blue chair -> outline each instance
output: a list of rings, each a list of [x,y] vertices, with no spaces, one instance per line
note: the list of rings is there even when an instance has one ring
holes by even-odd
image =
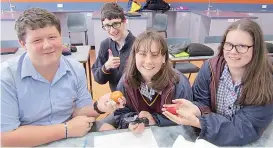
[[[158,13],[156,14],[155,15],[155,16],[154,21],[155,19],[153,26],[147,30],[153,30],[157,32],[164,32],[165,34],[165,38],[167,38],[167,32],[168,20],[168,16],[165,14]]]
[[[88,38],[87,31],[88,31],[86,23],[85,15],[81,13],[70,13],[69,15],[68,13],[67,24],[69,36],[70,40],[71,38],[70,33],[73,32],[71,33],[78,32],[84,32],[85,34],[85,45],[88,45]]]
[[[1,40],[1,48],[12,48],[19,47],[17,48],[21,47],[18,40]]]
[[[222,36],[209,36],[205,37],[204,43],[221,43],[222,41]]]
[[[273,35],[264,35],[264,41],[273,41]]]
[[[174,68],[181,72],[181,73],[188,74],[189,72],[188,80],[190,77],[192,72],[193,73],[197,73],[199,71],[199,67],[198,67],[195,65],[189,62],[180,62],[178,63],[173,63]],[[171,45],[177,44],[181,43],[186,42],[190,43],[191,41],[190,39],[186,38],[166,38],[165,41],[166,41],[168,46]]]

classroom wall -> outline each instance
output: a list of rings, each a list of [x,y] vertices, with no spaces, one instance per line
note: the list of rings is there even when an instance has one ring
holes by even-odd
[[[253,4],[273,4],[273,0],[211,0],[211,3],[236,3]],[[116,2],[116,0],[10,0],[13,2]],[[209,0],[165,0],[166,2],[171,3],[178,3],[176,2],[185,3],[189,2],[192,3],[208,3]],[[118,0],[118,2],[128,2],[128,0]],[[137,0],[135,1],[142,2],[146,2],[146,0]]]
[[[262,11],[273,12],[273,0],[164,0],[171,5],[172,9],[180,6],[184,6],[189,8],[192,10],[207,10],[209,1],[211,2],[212,9],[216,9],[226,11],[246,11],[244,12]],[[100,10],[104,3],[111,2],[116,2],[123,7],[126,12],[128,5],[128,0],[11,0],[11,3],[16,6],[15,11],[22,11],[29,8],[34,7],[38,7],[47,9],[53,12],[56,11],[65,10],[69,11],[70,10],[75,11],[75,10],[87,12],[96,11]],[[1,0],[1,9],[5,11],[10,9],[8,0]],[[57,8],[57,4],[61,3],[65,6],[62,8]],[[136,0],[143,5],[147,0]],[[267,4],[267,8],[262,8],[262,4],[263,5]]]

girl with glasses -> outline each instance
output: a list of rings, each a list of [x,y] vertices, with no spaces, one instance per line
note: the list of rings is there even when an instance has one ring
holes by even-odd
[[[163,107],[175,106],[179,115],[176,116],[163,109],[163,114],[176,123],[195,127],[200,130],[199,138],[204,139],[217,145],[229,146],[238,145],[244,145],[258,140],[270,123],[272,123],[273,113],[273,71],[272,66],[268,59],[262,32],[258,24],[252,20],[242,19],[232,24],[226,31],[223,37],[221,45],[219,47],[219,55],[205,62],[198,74],[192,87],[193,93],[193,103],[184,99],[174,100],[175,105],[166,105]]]

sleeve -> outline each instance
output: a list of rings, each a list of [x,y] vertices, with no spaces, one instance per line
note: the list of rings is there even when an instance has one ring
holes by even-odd
[[[138,113],[132,110],[126,105],[124,108],[119,109],[114,112],[114,117],[116,121],[116,123],[119,129],[123,129],[128,128],[129,124],[129,123],[125,121],[125,118],[131,117],[135,117],[133,116],[138,115]],[[124,82],[124,75],[123,75],[119,82],[117,86],[117,90],[121,91],[125,96],[124,96],[127,100],[127,98],[124,88],[123,84]]]
[[[21,123],[19,119],[19,108],[18,104],[16,88],[15,81],[12,74],[10,72],[6,67],[5,70],[3,70],[1,69],[1,102],[1,132],[6,132],[11,131],[19,127]]]
[[[209,84],[210,86],[210,81],[211,73],[209,69],[209,64],[207,60],[200,69],[192,87],[193,97],[193,103],[198,106],[201,112],[201,114],[210,113],[211,111],[210,107],[211,107],[210,103],[211,97],[210,93],[210,89]]]
[[[105,68],[104,64],[107,62],[108,58],[108,51],[107,53],[109,47],[106,45],[108,45],[107,41],[109,40],[107,39],[101,42],[98,58],[97,56],[95,63],[92,66],[92,70],[94,78],[95,81],[100,84],[106,84],[109,80],[111,78],[111,74],[109,70],[108,72]]]
[[[176,86],[175,96],[174,100],[175,99],[183,98],[188,100],[191,101],[193,100],[193,95],[189,80],[185,77],[186,76],[180,73],[179,76],[179,82]]]
[[[226,146],[231,146],[236,145],[236,146],[248,144],[255,141],[259,139],[263,132],[268,126],[272,122],[273,114],[273,104],[262,106],[248,106],[241,109],[230,119],[227,118],[219,114],[213,113],[207,114],[200,117],[201,132],[199,137],[217,145]]]
[[[164,115],[160,113],[152,113],[152,115],[155,121],[156,121],[156,125],[160,127],[167,126],[171,126],[178,125],[176,123],[170,120]]]
[[[87,86],[87,82],[86,77],[85,70],[80,63],[78,67],[79,70],[75,72],[78,76],[76,77],[78,77],[77,92],[76,104],[76,108],[80,108],[85,106],[93,104],[92,103],[92,97],[88,90]]]
[[[174,99],[183,98],[192,101],[192,92],[190,84],[188,80],[184,75],[179,72],[177,72],[177,73],[179,77],[179,82],[180,83],[176,84],[175,95]],[[170,126],[177,125],[176,123],[172,121],[165,117],[165,115],[157,113],[153,113],[152,115],[156,122],[158,126]]]

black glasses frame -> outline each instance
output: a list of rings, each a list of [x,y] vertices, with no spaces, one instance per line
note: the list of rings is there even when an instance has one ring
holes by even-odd
[[[243,54],[248,52],[249,48],[253,47],[254,45],[249,46],[247,45],[233,45],[232,43],[226,42],[222,42],[223,49],[226,51],[231,51],[235,46],[235,50],[239,53],[242,53]],[[239,52],[237,47],[239,46],[243,46],[247,47],[247,48],[246,52],[240,52],[242,51]],[[232,46],[231,49],[228,50],[224,48],[225,44],[228,44]]]

